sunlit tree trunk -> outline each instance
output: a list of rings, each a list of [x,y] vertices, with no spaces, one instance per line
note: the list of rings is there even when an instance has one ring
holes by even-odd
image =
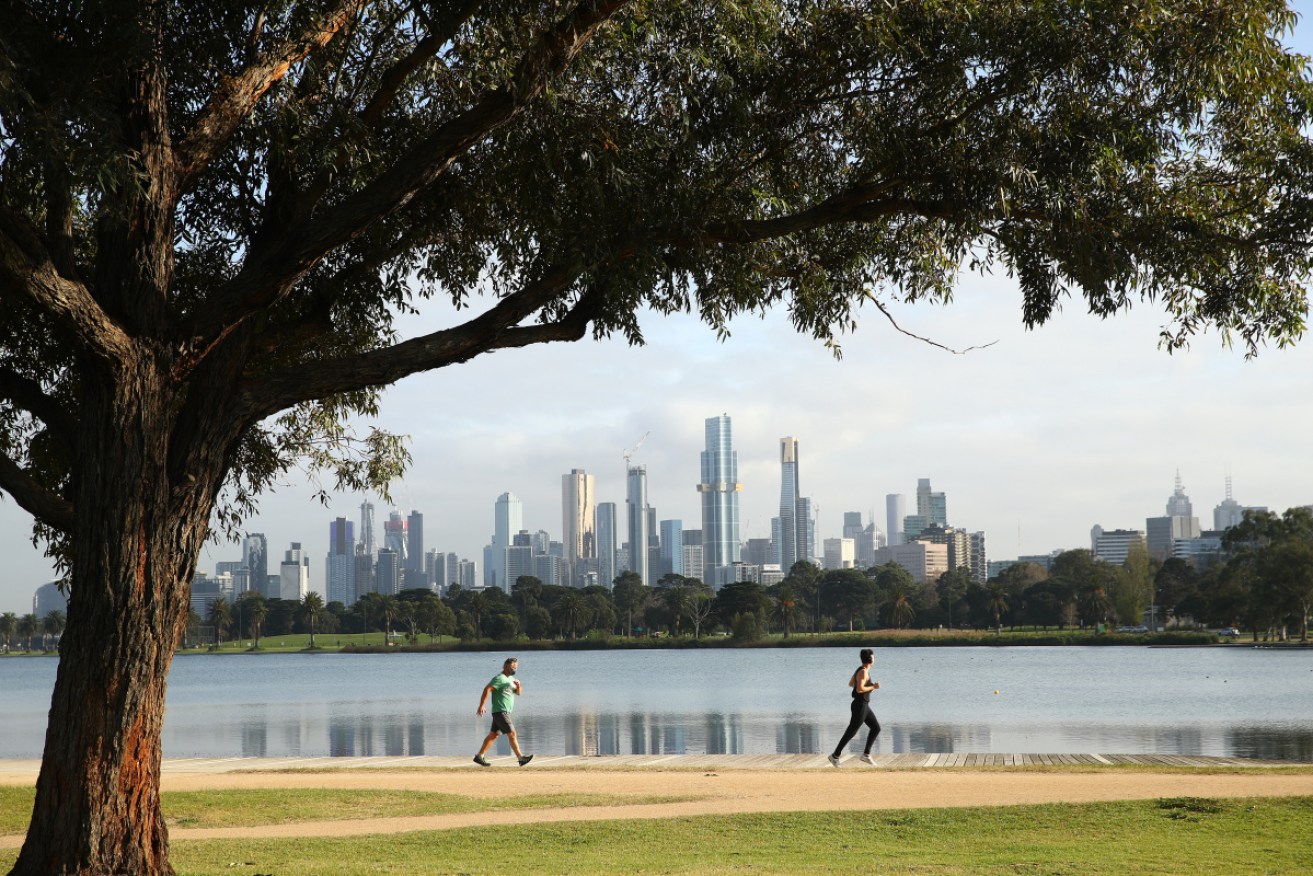
[[[144,363],[117,390],[89,391],[82,414],[81,457],[76,475],[77,510],[69,608],[30,830],[13,874],[169,874],[167,829],[160,810],[161,739],[167,672],[187,620],[190,578],[206,532],[212,497],[204,483],[171,487],[168,440],[175,399],[152,363]]]

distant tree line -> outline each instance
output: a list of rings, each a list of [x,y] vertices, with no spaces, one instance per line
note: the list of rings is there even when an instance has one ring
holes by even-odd
[[[1016,563],[982,584],[965,567],[946,572],[930,583],[917,583],[906,569],[893,563],[866,569],[823,570],[810,562],[797,562],[782,581],[766,588],[754,582],[735,582],[715,591],[697,578],[668,573],[649,588],[636,573],[624,572],[609,587],[575,588],[549,585],[532,576],[519,576],[508,594],[497,588],[470,590],[453,584],[442,594],[424,589],[403,591],[396,595],[366,594],[350,607],[312,593],[299,602],[246,593],[234,605],[217,599],[204,622],[213,626],[218,641],[294,634],[381,633],[380,641],[438,642],[444,639],[509,641],[645,636],[699,637],[723,633],[748,642],[772,633],[787,636],[845,629],[1030,628],[1058,630],[1141,623],[1146,617],[1153,625],[1244,629],[1257,638],[1285,638],[1293,628],[1306,642],[1313,599],[1313,512],[1297,507],[1283,514],[1247,512],[1243,522],[1225,533],[1222,559],[1202,572],[1184,559],[1151,560],[1142,545],[1134,547],[1121,565],[1101,561],[1089,550],[1071,550],[1055,556],[1047,570],[1035,563]],[[6,643],[35,636],[27,617],[14,623],[7,614],[0,629]]]

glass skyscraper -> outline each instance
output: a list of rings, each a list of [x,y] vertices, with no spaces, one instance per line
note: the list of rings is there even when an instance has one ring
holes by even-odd
[[[743,487],[737,480],[737,453],[733,450],[731,418],[727,414],[705,420],[705,449],[701,454],[701,482],[698,487],[702,502],[703,581],[713,585],[717,578],[716,570],[731,565],[740,560],[739,528],[740,524],[739,495]]]
[[[791,437],[780,438],[781,481],[779,526],[777,538],[779,563],[782,571],[787,574],[798,560],[803,558],[798,550],[799,538],[798,502],[800,495],[798,463],[798,441]]]
[[[599,584],[607,588],[611,587],[618,572],[616,568],[617,533],[617,508],[615,502],[605,502],[597,504],[596,511],[597,552]]]
[[[629,558],[627,568],[640,576],[645,584],[650,585],[649,565],[648,512],[646,485],[646,474],[644,466],[633,466],[627,468],[627,538]]]

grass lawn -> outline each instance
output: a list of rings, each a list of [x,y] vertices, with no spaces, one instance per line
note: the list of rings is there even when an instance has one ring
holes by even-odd
[[[311,874],[581,874],[846,874],[908,876],[1133,876],[1225,873],[1229,876],[1313,875],[1308,839],[1313,820],[1313,797],[1211,800],[1195,798],[1114,803],[885,811],[873,813],[782,813],[510,826],[358,837],[237,841],[176,841],[171,856],[179,876],[220,873],[307,876]],[[268,813],[286,801],[265,791],[247,791],[216,805],[217,809],[245,807]],[[0,870],[13,863],[17,850],[0,851]],[[176,818],[181,798],[171,803],[166,794],[165,811]]]

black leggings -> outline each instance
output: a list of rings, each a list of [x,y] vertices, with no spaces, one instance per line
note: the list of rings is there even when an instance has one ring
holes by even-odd
[[[851,718],[848,726],[834,752],[835,757],[840,756],[844,748],[854,737],[860,728],[864,724],[870,728],[865,748],[865,753],[869,754],[881,729],[879,723],[871,709],[868,702],[861,698],[853,698],[851,708]]]

